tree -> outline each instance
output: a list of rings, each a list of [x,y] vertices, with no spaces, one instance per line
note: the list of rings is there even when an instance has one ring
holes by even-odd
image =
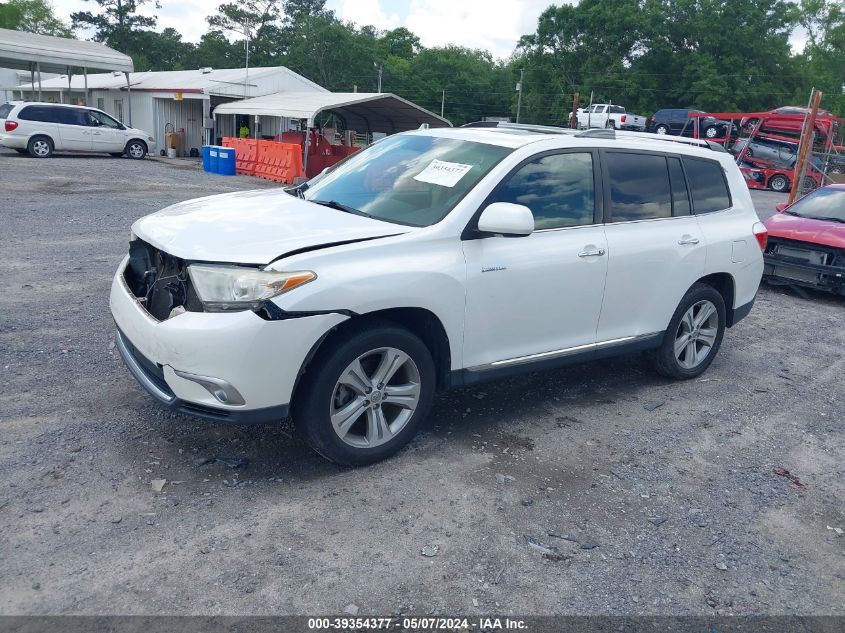
[[[245,42],[249,41],[250,51],[250,65],[273,65],[278,63],[284,51],[284,44],[281,30],[278,22],[281,15],[281,0],[245,0],[237,3],[226,3],[219,5],[217,14],[208,17],[208,22],[213,30],[235,34],[240,42],[239,46],[241,51],[240,65],[245,65]]]
[[[526,90],[523,96],[523,109],[536,122],[564,123],[573,92],[579,91],[584,99],[594,92],[595,100],[622,104],[646,114],[665,107],[692,107],[714,111],[756,110],[780,105],[794,90],[797,74],[788,39],[798,22],[794,4],[787,0],[581,0],[577,5],[551,6],[541,15],[536,32],[522,38],[517,52],[526,70]]]
[[[51,5],[45,0],[10,0],[0,4],[0,28],[24,31],[39,34],[69,38],[73,37],[73,31],[68,25],[56,16]]]
[[[139,51],[136,33],[154,28],[156,24],[156,18],[139,14],[139,9],[142,5],[151,4],[156,8],[160,8],[159,0],[84,0],[88,2],[96,2],[100,9],[96,14],[89,11],[74,12],[71,17],[74,28],[94,29],[94,39],[127,54]]]

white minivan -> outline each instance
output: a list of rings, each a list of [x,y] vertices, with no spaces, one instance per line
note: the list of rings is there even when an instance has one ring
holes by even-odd
[[[125,155],[133,159],[142,159],[155,148],[156,140],[145,131],[128,127],[104,112],[93,108],[62,104],[26,102],[0,105],[0,145],[39,158],[48,158],[55,152],[86,152],[107,153],[117,157]]]
[[[761,278],[767,233],[756,214],[744,178],[730,156],[718,145],[693,139],[600,130],[579,132],[500,126],[494,129],[428,129],[393,135],[357,153],[316,179],[295,188],[230,193],[179,203],[134,222],[128,252],[114,277],[109,304],[117,326],[117,347],[132,374],[162,405],[215,421],[275,421],[290,414],[306,440],[320,454],[341,464],[362,465],[390,456],[408,442],[427,415],[436,390],[623,353],[648,351],[659,373],[677,379],[695,379],[714,361],[727,329],[750,312]]]

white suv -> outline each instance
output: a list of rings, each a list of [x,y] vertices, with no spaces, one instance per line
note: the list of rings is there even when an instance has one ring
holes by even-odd
[[[647,349],[661,374],[679,379],[696,378],[712,363],[727,328],[749,313],[761,278],[766,231],[757,217],[740,171],[722,149],[697,140],[603,130],[568,134],[503,127],[425,130],[389,136],[299,188],[232,193],[184,202],[142,218],[133,224],[129,252],[114,277],[110,300],[120,353],[134,376],[160,403],[190,414],[221,421],[272,421],[291,416],[309,444],[324,457],[342,464],[361,465],[388,457],[409,441],[426,417],[437,389],[471,384],[512,374]]]
[[[79,106],[47,103],[7,103],[0,106],[0,145],[40,158],[48,158],[56,151],[109,153],[114,156],[125,155],[134,159],[143,159],[155,146],[155,139],[144,131],[127,127],[106,113],[96,109]]]

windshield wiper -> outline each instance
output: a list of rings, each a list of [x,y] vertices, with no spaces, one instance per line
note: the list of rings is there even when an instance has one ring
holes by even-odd
[[[370,214],[350,206],[344,204],[334,200],[320,200],[312,199],[308,201],[348,213],[365,217],[372,217]]]
[[[805,217],[793,211],[785,210],[784,209],[783,213],[797,217]]]
[[[816,220],[834,222],[841,223],[845,223],[845,219],[836,217],[814,217],[810,218]]]

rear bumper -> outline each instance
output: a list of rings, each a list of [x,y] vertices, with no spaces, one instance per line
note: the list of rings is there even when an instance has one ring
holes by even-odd
[[[26,149],[27,145],[27,137],[2,133],[0,133],[0,146],[15,149]]]

